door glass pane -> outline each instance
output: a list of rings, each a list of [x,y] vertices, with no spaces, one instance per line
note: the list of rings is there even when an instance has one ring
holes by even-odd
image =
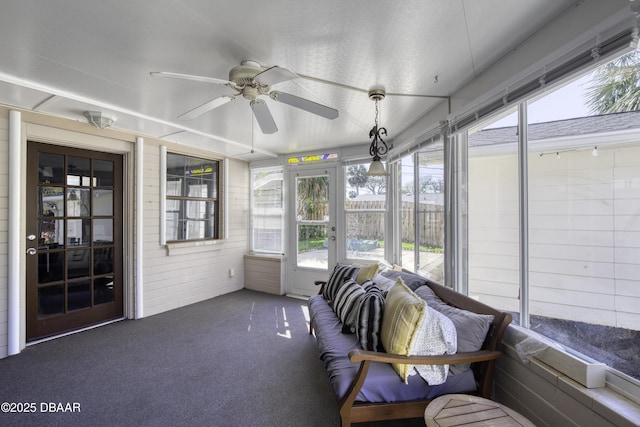
[[[91,280],[83,280],[78,282],[72,282],[67,285],[68,311],[76,310],[88,307],[91,305]]]
[[[94,189],[93,192],[93,203],[92,207],[94,216],[101,216],[99,215],[109,216],[113,215],[113,190],[98,189]]]
[[[64,285],[55,285],[53,286],[42,287],[38,289],[38,317],[63,313],[64,311]]]
[[[38,190],[39,194],[38,201],[38,216],[63,216],[64,212],[63,206],[64,192],[64,187],[39,187]]]
[[[297,240],[298,244],[297,259],[297,265],[301,267],[317,268],[328,269],[328,244],[327,235],[328,227],[323,224],[299,224],[297,231]]]
[[[327,176],[318,176],[314,177],[297,178],[297,217],[298,221],[329,221],[328,201],[329,195],[329,180]]]
[[[88,276],[90,275],[90,252],[87,248],[82,250],[74,250],[68,251],[68,277],[69,279]]]
[[[114,287],[113,276],[106,276],[101,278],[96,278],[94,281],[94,304],[96,305],[110,302],[114,301]]]
[[[67,190],[67,216],[73,217],[86,216],[90,215],[90,189],[75,188],[71,188]]]
[[[67,164],[67,185],[79,185],[86,186],[90,185],[90,165],[91,163],[89,158],[77,157],[69,156]]]
[[[59,252],[46,252],[38,252],[38,283],[46,283],[64,280],[64,265],[65,253],[61,251]]]
[[[93,274],[102,274],[113,273],[113,248],[98,248],[93,250]]]
[[[114,173],[114,169],[113,162],[109,161],[99,160],[94,160],[94,185],[101,187],[108,187],[114,185],[114,181],[113,177]]]
[[[113,244],[113,219],[93,219],[93,243],[96,245]]]
[[[60,245],[64,245],[64,221],[59,219],[38,220],[38,233],[39,237],[38,246],[39,249],[49,249],[58,247]]]
[[[62,155],[47,153],[38,153],[38,182],[41,184],[64,184],[64,156]]]
[[[89,244],[90,230],[90,219],[74,219],[72,220],[67,220],[67,246],[85,246]]]
[[[329,199],[329,176],[300,177],[296,178],[296,198],[297,238],[297,265],[301,267],[328,269],[328,243]]]

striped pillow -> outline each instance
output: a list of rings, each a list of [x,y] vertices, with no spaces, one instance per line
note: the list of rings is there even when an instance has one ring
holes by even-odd
[[[356,321],[356,336],[363,349],[371,351],[377,351],[381,348],[380,332],[385,301],[385,297],[383,291],[374,285],[367,288],[366,292],[360,299],[360,303],[358,309]]]
[[[344,284],[347,279],[352,279],[356,277],[359,271],[359,266],[345,265],[337,263],[323,291],[323,295],[325,299],[333,304],[337,291]]]
[[[334,310],[343,325],[343,331],[350,333],[355,332],[355,324],[360,297],[365,294],[364,288],[353,279],[349,279],[337,291],[333,305]]]

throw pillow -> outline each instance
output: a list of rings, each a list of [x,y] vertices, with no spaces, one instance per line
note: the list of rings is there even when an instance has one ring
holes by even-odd
[[[455,354],[457,347],[457,335],[455,327],[451,320],[431,307],[427,306],[427,315],[422,328],[417,331],[416,345],[413,354],[418,355],[432,355]],[[430,385],[437,385],[445,382],[449,371],[449,365],[414,365],[416,372]]]
[[[329,302],[333,302],[337,290],[344,284],[346,279],[352,279],[356,277],[359,271],[359,267],[352,265],[345,265],[337,263],[324,288],[323,293],[324,298]]]
[[[380,274],[376,274],[376,276],[374,276],[373,281],[378,288],[386,295],[391,288],[395,285],[397,279],[391,279],[384,276]]]
[[[371,280],[375,276],[377,272],[379,267],[377,263],[374,264],[361,266],[360,265],[360,269],[357,275],[356,280],[359,284],[363,285],[367,280]]]
[[[473,352],[481,349],[494,317],[493,315],[487,315],[475,313],[470,311],[457,308],[447,304],[438,297],[429,286],[423,286],[416,290],[416,294],[426,301],[431,307],[449,318],[453,323],[457,332],[457,352]],[[462,364],[460,365],[452,365],[450,368],[453,375],[457,374],[468,368],[470,364]]]
[[[355,324],[359,299],[365,292],[364,288],[353,279],[348,279],[337,291],[333,304],[334,311],[339,318],[343,326],[343,332],[350,333],[355,332]]]
[[[371,351],[378,351],[381,345],[380,338],[380,332],[385,302],[385,298],[382,290],[375,285],[368,287],[364,295],[360,298],[355,325],[355,331],[357,339],[363,349]]]
[[[416,345],[417,332],[423,325],[427,305],[425,300],[419,297],[405,285],[401,278],[398,278],[396,283],[388,293],[385,303],[381,332],[381,342],[387,353],[406,355],[411,355]],[[411,366],[403,364],[391,364],[406,384],[407,384]]]
[[[381,275],[388,278],[393,280],[397,280],[397,278],[402,278],[403,282],[413,291],[414,291],[421,286],[427,284],[427,279],[414,273],[408,271],[386,270],[381,273]]]

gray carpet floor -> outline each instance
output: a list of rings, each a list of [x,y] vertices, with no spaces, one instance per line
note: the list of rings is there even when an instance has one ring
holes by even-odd
[[[4,413],[0,413],[0,425],[10,426],[163,426],[167,425],[246,426],[339,426],[338,408],[322,363],[314,337],[309,335],[305,313],[306,301],[246,290],[242,290],[203,302],[136,321],[124,321],[27,347],[22,353],[0,360],[0,402],[13,402],[15,410],[34,410],[36,413]],[[74,412],[52,412],[52,409],[78,409]]]
[[[0,360],[0,426],[310,426],[340,426],[337,403],[319,355],[315,337],[309,335],[305,300],[242,290],[137,321],[123,321],[29,346],[19,354]],[[358,427],[424,426],[424,419],[412,419],[392,422],[364,423]]]

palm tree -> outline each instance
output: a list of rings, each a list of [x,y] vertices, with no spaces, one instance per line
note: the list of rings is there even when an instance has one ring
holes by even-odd
[[[359,195],[359,189],[365,185],[368,179],[367,172],[367,168],[363,165],[358,165],[356,166],[349,166],[347,170],[348,178],[348,182],[351,186],[356,188],[356,196]]]
[[[299,217],[312,220],[316,220],[321,219],[318,215],[324,212],[322,208],[318,213],[318,207],[326,204],[328,195],[328,177],[324,176],[319,177],[311,177],[299,179],[297,185],[298,211],[297,213]]]
[[[587,93],[588,100],[587,103],[592,113],[603,114],[640,110],[640,54],[635,50],[605,65],[600,67],[595,71],[592,84]]]

